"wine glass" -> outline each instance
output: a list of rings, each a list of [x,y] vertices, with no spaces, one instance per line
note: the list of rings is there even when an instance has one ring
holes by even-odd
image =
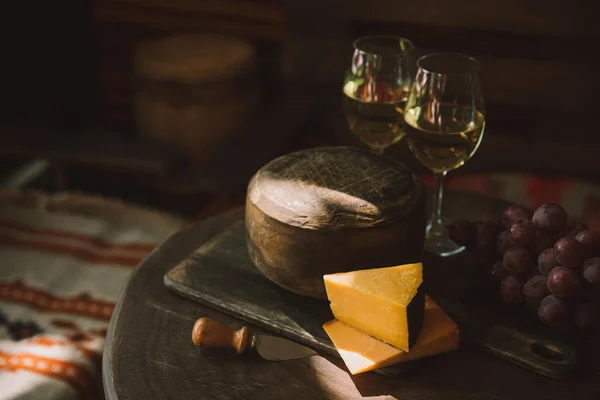
[[[344,111],[350,130],[373,151],[380,154],[388,147],[402,139],[405,135],[404,110],[408,93],[412,83],[414,68],[414,45],[407,39],[389,35],[376,35],[358,38],[353,44],[354,50],[350,67],[346,74],[343,87],[344,98],[343,103]]]
[[[427,226],[425,248],[430,252],[443,256],[450,256],[465,249],[451,241],[442,217],[443,185],[447,172],[460,167],[473,156],[482,141],[485,125],[484,101],[482,93],[479,62],[470,56],[450,53],[438,53],[423,56],[417,60],[417,72],[406,104],[405,117],[408,145],[417,159],[436,175],[436,190],[432,205],[432,214]]]

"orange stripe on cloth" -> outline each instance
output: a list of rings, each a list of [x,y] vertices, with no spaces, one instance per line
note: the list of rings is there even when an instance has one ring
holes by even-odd
[[[37,240],[20,238],[0,233],[0,245],[4,245],[21,249],[34,250],[63,255],[71,257],[93,264],[109,264],[118,266],[135,267],[143,260],[144,256],[138,255],[112,254],[108,254],[101,252],[97,252],[92,249],[81,248],[61,243],[56,243],[46,242],[42,240]]]
[[[149,243],[110,243],[98,238],[84,234],[62,231],[54,229],[42,228],[33,227],[11,221],[0,219],[0,227],[7,228],[24,233],[33,234],[40,236],[46,236],[58,238],[69,239],[74,241],[91,245],[100,249],[114,249],[136,251],[148,253],[154,249],[155,244]]]
[[[58,346],[65,345],[67,344],[67,340],[58,339],[54,338],[50,338],[42,336],[37,336],[39,337],[34,337],[30,339],[28,339],[28,343],[31,344],[35,345],[51,347],[52,346]]]
[[[20,282],[15,282],[11,283],[0,283],[0,300],[9,301],[16,303],[24,304],[41,311],[49,312],[74,314],[98,319],[109,320],[114,308],[114,303],[96,300],[91,299],[89,295],[85,294],[69,298],[61,298],[42,290],[29,287]]]
[[[94,339],[82,332],[77,332],[77,333],[65,336],[64,339],[53,338],[42,336],[37,336],[27,340],[27,344],[49,347],[56,346],[63,346],[69,343],[75,346],[82,354],[85,357],[93,363],[100,366],[99,362],[101,361],[102,353],[98,351],[90,349],[85,346],[85,342]]]
[[[25,370],[57,379],[61,380],[74,388],[82,399],[90,398],[94,388],[91,374],[84,368],[65,361],[48,358],[26,353],[14,354],[5,353],[0,351],[0,370],[14,371],[21,370]]]

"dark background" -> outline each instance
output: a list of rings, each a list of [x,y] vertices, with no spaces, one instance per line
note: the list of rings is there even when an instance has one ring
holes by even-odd
[[[0,121],[0,160],[5,173],[64,137],[78,138],[85,132],[97,130],[136,140],[132,107],[133,83],[131,63],[134,45],[141,40],[175,33],[212,32],[241,36],[253,42],[260,54],[261,82],[266,91],[265,110],[277,103],[288,104],[282,112],[300,115],[306,106],[319,109],[294,128],[257,118],[257,126],[248,127],[257,157],[223,157],[248,143],[234,140],[218,152],[222,163],[214,162],[198,174],[214,175],[214,170],[227,170],[232,176],[217,173],[219,180],[232,180],[221,192],[243,193],[245,177],[270,158],[296,148],[326,144],[362,145],[348,133],[339,104],[341,80],[349,59],[352,39],[363,34],[392,33],[410,38],[422,53],[441,50],[469,53],[482,61],[488,125],[485,140],[477,155],[463,168],[453,173],[492,171],[529,171],[551,176],[579,177],[594,181],[600,180],[596,159],[600,139],[597,122],[599,84],[597,53],[600,34],[593,1],[446,0],[374,1],[348,0],[342,3],[333,0],[279,1],[236,0],[199,2],[187,0],[90,0],[58,2],[14,2],[2,12],[10,32],[4,39],[1,86],[4,101]],[[68,175],[68,187],[165,205],[173,198],[135,184],[139,177],[125,169],[64,164],[61,170]],[[389,150],[388,155],[398,157],[418,171],[419,167],[402,142]],[[192,211],[197,201],[214,195],[211,188],[190,199]],[[95,151],[82,145],[77,151]],[[129,150],[122,148],[125,159]]]

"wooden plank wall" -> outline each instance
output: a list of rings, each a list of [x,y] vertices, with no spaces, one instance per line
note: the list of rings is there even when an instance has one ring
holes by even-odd
[[[516,169],[542,170],[557,174],[600,175],[594,156],[600,143],[596,118],[600,80],[597,75],[600,64],[596,53],[600,43],[600,26],[593,1],[584,0],[530,1],[522,0],[408,0],[397,1],[375,0],[368,1],[346,0],[343,5],[333,0],[287,1],[288,32],[284,52],[284,73],[287,78],[313,80],[341,86],[341,79],[350,59],[352,39],[363,35],[379,33],[395,34],[412,39],[421,54],[437,51],[455,51],[473,55],[481,61],[488,116],[487,136],[479,153],[470,164],[478,169]],[[349,134],[339,117],[329,128],[343,135]],[[402,153],[402,145],[391,152]]]
[[[132,70],[132,57],[135,44],[143,40],[181,33],[195,33],[208,32],[245,37],[256,45],[261,56],[263,79],[267,86],[279,78],[279,61],[284,28],[284,17],[283,6],[279,1],[260,0],[91,0],[97,56],[97,70],[100,122],[105,126],[127,132],[132,132],[132,93],[133,89]]]

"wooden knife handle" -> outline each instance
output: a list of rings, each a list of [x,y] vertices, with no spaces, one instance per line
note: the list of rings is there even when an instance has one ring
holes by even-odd
[[[195,345],[200,348],[223,347],[233,346],[240,355],[254,346],[255,341],[255,337],[250,328],[244,326],[238,330],[234,330],[212,319],[202,317],[198,319],[194,325],[192,332],[192,340]]]

